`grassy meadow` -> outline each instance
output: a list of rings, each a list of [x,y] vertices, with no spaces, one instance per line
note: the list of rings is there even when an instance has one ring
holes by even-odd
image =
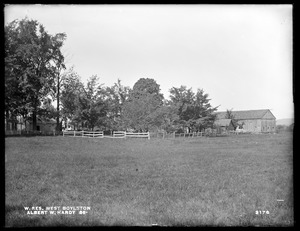
[[[293,158],[292,133],[275,134],[242,135],[223,137],[208,137],[165,139],[108,139],[72,137],[5,137],[5,227],[28,226],[146,226],[154,224],[165,226],[294,226],[293,185]],[[87,214],[61,215],[28,215],[23,206],[62,206],[90,206],[91,210]],[[267,210],[270,214],[256,214]]]

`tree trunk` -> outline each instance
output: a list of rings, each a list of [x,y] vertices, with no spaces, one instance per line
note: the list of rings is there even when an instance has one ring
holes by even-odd
[[[6,130],[10,130],[9,121],[8,123],[9,119],[9,112],[7,109],[5,114],[6,118]]]
[[[36,131],[37,125],[37,115],[36,114],[37,110],[36,105],[33,111],[32,118],[32,130],[35,131]]]
[[[59,95],[60,97],[60,84],[59,79],[60,81],[59,77],[59,73],[58,75],[58,79],[57,90],[57,111],[56,126],[56,130],[59,131],[60,131],[59,116],[60,113],[58,112],[60,112],[59,107],[60,99]]]

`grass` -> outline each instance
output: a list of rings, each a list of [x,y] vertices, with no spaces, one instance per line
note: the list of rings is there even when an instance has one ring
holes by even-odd
[[[209,138],[205,137],[166,139],[96,139],[67,137],[11,137],[5,139],[5,200],[6,227],[49,226],[146,226],[153,224],[172,226],[294,226],[293,193],[293,159],[292,134],[284,134],[245,135]],[[90,206],[91,210],[85,215],[27,215],[23,206]],[[256,211],[267,211],[271,213],[256,215]],[[285,201],[278,202],[277,198]]]

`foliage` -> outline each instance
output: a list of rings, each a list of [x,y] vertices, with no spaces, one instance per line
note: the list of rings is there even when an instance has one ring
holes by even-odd
[[[174,87],[170,89],[170,103],[173,107],[177,108],[177,113],[179,117],[179,123],[183,130],[186,126],[190,130],[196,131],[200,131],[202,129],[213,126],[214,121],[216,116],[213,112],[217,110],[217,107],[212,107],[209,102],[208,95],[204,93],[203,89],[198,89],[195,94],[190,87],[188,90],[186,86],[181,86],[177,88]]]
[[[58,123],[61,116],[75,124],[92,129],[97,126],[105,129],[120,130],[131,129],[143,131],[156,130],[163,130],[169,132],[187,128],[194,131],[198,131],[204,128],[211,127],[215,119],[214,111],[218,108],[210,105],[208,96],[202,89],[198,89],[196,93],[184,86],[170,89],[170,100],[165,100],[160,91],[160,87],[154,79],[146,78],[140,78],[131,89],[122,85],[120,79],[111,87],[105,87],[98,83],[99,79],[97,76],[91,76],[85,86],[81,81],[80,77],[72,68],[64,72],[65,68],[64,57],[61,51],[66,36],[63,32],[51,36],[39,22],[25,18],[20,21],[14,21],[5,26],[5,111],[7,121],[15,121],[16,116],[21,115],[25,118],[33,118],[33,126],[35,130],[37,115],[49,118],[56,118]],[[50,96],[57,101],[56,112],[51,103]]]
[[[111,87],[107,87],[106,90],[106,97],[105,101],[108,106],[107,118],[106,122],[106,126],[111,129],[114,130],[124,129],[124,126],[121,119],[122,109],[123,106],[126,100],[128,99],[129,95],[130,88],[122,85],[120,79],[118,79],[117,83],[116,83]]]
[[[61,87],[61,97],[62,111],[62,115],[65,120],[69,119],[74,126],[80,122],[81,122],[80,118],[78,116],[79,111],[78,104],[78,98],[83,88],[84,87],[79,75],[76,73],[73,67],[71,67],[67,72],[63,73],[61,80],[62,80]]]
[[[14,21],[5,26],[5,84],[6,96],[5,101],[6,111],[12,114],[19,114],[23,115],[32,112],[33,114],[33,118],[34,130],[36,126],[36,114],[41,104],[41,100],[47,97],[53,86],[57,68],[63,66],[63,56],[60,50],[66,37],[65,33],[60,33],[53,36],[47,33],[43,25],[34,20],[30,20],[26,18],[20,21]]]
[[[279,124],[281,125],[276,125],[276,131],[278,132],[289,131],[293,131],[294,127],[294,124],[287,125],[283,125]]]
[[[95,75],[94,75],[89,78],[87,83],[85,87],[79,92],[78,101],[77,100],[78,105],[76,115],[82,122],[85,122],[88,127],[93,130],[95,126],[105,126],[106,116],[108,107],[105,101],[105,94],[104,89],[102,89],[98,82],[99,78]]]
[[[235,130],[238,126],[240,127],[241,126],[242,128],[243,124],[239,124],[237,119],[235,119],[235,117],[233,113],[233,109],[227,109],[226,112],[225,118],[227,119],[231,119]]]
[[[134,85],[132,91],[130,91],[128,99],[124,102],[123,108],[122,119],[126,128],[130,128],[135,130],[146,131],[153,129],[159,125],[159,119],[158,112],[159,108],[163,105],[163,96],[160,92],[159,86],[154,79],[144,78],[140,78]]]

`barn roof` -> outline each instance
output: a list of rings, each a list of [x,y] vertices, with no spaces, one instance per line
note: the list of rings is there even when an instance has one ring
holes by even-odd
[[[263,109],[261,110],[254,110],[236,111],[232,111],[232,115],[233,115],[235,119],[239,120],[252,119],[259,119],[263,118],[265,114],[269,112],[272,114],[269,109]],[[217,116],[217,119],[225,119],[226,117],[226,113],[228,112],[216,112]]]
[[[225,127],[230,125],[231,121],[231,119],[219,119],[215,121],[215,125],[220,126],[225,126]]]

